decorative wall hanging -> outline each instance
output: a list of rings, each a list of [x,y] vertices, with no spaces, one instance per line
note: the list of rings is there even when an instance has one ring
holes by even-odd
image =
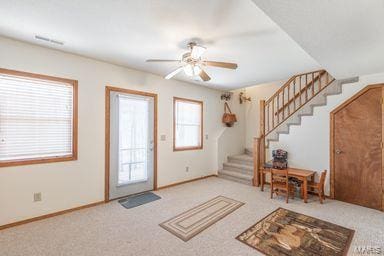
[[[232,113],[230,108],[227,102],[225,102],[224,105],[224,113],[222,118],[222,122],[228,127],[232,127],[235,122],[237,122],[237,120],[236,115]]]
[[[250,101],[251,101],[251,98],[250,97],[246,97],[244,93],[245,92],[241,92],[239,95],[239,100],[240,104],[243,104],[243,102]]]

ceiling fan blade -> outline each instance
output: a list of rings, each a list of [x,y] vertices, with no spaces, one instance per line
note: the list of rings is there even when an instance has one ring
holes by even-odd
[[[145,61],[148,62],[182,62],[179,60],[172,60],[158,59],[149,59]]]
[[[200,78],[204,81],[209,81],[211,79],[209,75],[202,69],[200,73],[199,74]]]
[[[192,48],[191,53],[191,57],[194,59],[198,59],[203,55],[206,50],[206,48],[202,46],[198,45],[193,45]]]
[[[220,62],[212,61],[203,61],[203,64],[207,66],[211,66],[224,68],[233,69],[237,69],[238,65],[235,63]]]
[[[170,79],[181,71],[183,70],[183,66],[179,67],[164,77],[166,79]]]

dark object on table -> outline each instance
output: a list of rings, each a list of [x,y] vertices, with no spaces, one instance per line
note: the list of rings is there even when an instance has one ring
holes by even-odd
[[[288,152],[280,149],[276,149],[278,150],[273,150],[272,153],[273,160],[272,164],[273,168],[278,169],[286,169],[288,166],[287,162]]]
[[[263,167],[265,168],[263,169],[269,169],[273,168],[273,160],[269,160],[271,161],[265,162]]]

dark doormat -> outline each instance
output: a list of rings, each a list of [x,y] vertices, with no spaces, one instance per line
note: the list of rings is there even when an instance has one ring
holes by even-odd
[[[151,192],[145,192],[145,193],[134,195],[118,200],[118,201],[121,205],[127,209],[136,207],[147,203],[161,199],[161,197]]]

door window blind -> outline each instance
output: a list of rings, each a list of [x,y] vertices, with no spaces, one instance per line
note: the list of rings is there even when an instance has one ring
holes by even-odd
[[[202,145],[201,141],[202,135],[202,103],[200,102],[190,101],[182,99],[175,99],[174,107],[175,115],[175,149],[186,148],[200,148]]]
[[[0,74],[0,161],[16,161],[40,158],[50,158],[71,156],[73,152],[72,144],[73,136],[73,114],[74,88],[71,84],[67,84],[48,80],[44,80],[15,76],[4,74]]]

